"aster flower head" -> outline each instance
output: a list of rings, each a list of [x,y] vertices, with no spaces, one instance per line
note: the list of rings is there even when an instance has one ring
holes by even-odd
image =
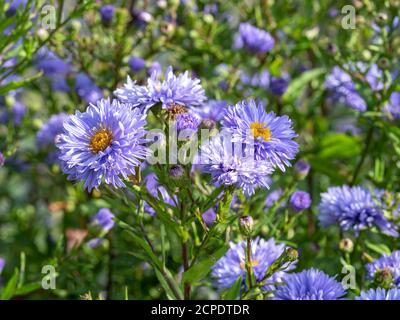
[[[214,208],[212,207],[203,213],[202,214],[202,218],[204,222],[207,226],[211,226],[215,221],[217,216]]]
[[[304,160],[302,159],[300,159],[300,160],[296,162],[294,166],[296,177],[300,180],[304,179],[308,174],[311,168],[310,164]]]
[[[296,191],[291,195],[290,200],[290,205],[293,210],[297,212],[307,209],[311,206],[311,198],[309,193],[308,192],[300,191]]]
[[[245,48],[254,53],[265,53],[271,51],[275,44],[274,38],[266,31],[253,26],[248,23],[241,23],[239,27],[240,38],[241,42]]]
[[[393,251],[390,255],[383,255],[378,259],[366,265],[367,275],[368,279],[373,280],[383,271],[387,273],[390,277],[393,286],[400,288],[400,251]]]
[[[286,91],[288,87],[288,79],[285,77],[273,77],[271,78],[270,87],[271,91],[274,95],[278,96],[282,96]]]
[[[94,238],[88,241],[87,244],[90,248],[94,249],[98,247],[103,243],[105,239],[100,237],[96,238]]]
[[[292,122],[288,116],[276,116],[274,112],[267,113],[261,103],[258,104],[253,100],[239,102],[235,106],[227,108],[222,121],[222,125],[232,133],[233,141],[241,141],[248,144],[253,147],[256,159],[269,161],[273,167],[278,167],[285,172],[285,166],[290,166],[290,160],[294,159],[298,151],[298,144],[293,140],[297,135],[292,128]]]
[[[208,100],[205,104],[193,110],[202,120],[211,120],[215,122],[218,122],[222,118],[224,111],[227,106],[228,105],[226,101],[222,100]]]
[[[147,86],[138,85],[128,77],[127,83],[121,88],[117,89],[114,93],[120,101],[131,104],[136,107],[140,107],[146,111],[151,107],[157,103],[161,103],[163,108],[167,109],[176,105],[188,108],[188,107],[200,105],[206,98],[204,90],[200,84],[200,80],[190,78],[187,70],[184,74],[174,75],[172,67],[168,67],[163,80],[160,80],[158,73],[154,72],[148,80],[147,82]]]
[[[189,113],[178,114],[176,117],[176,128],[178,132],[185,130],[189,130],[193,131],[197,130],[198,127],[200,123],[200,119],[193,114],[188,112]]]
[[[267,208],[271,208],[281,197],[283,193],[283,191],[281,188],[277,188],[279,189],[274,190],[268,194],[265,200],[265,207]],[[285,206],[283,202],[281,206]]]
[[[63,74],[64,75],[73,70],[72,69],[71,65],[67,63],[53,52],[47,48],[43,46],[38,52],[35,58],[35,65],[38,70],[42,71],[47,76],[51,76]]]
[[[68,115],[64,113],[59,113],[61,114],[52,115],[49,119],[41,128],[38,132],[36,136],[37,143],[40,148],[45,148],[49,147],[54,146],[57,142],[64,129],[64,122],[68,119]]]
[[[321,194],[321,201],[319,205],[319,221],[323,227],[327,227],[333,224],[338,224],[342,230],[347,231],[351,230],[357,235],[361,230],[374,227],[380,228],[383,233],[397,237],[398,233],[394,225],[385,218],[381,209],[374,199],[370,191],[360,186],[350,187],[346,186],[329,188],[327,192]]]
[[[5,158],[2,152],[0,152],[0,167],[4,166],[5,162]]]
[[[111,23],[114,17],[115,9],[113,5],[112,4],[108,4],[101,7],[100,10],[101,19],[103,24],[107,25]]]
[[[5,259],[1,257],[0,258],[0,274],[1,274],[4,268],[5,264]]]
[[[389,101],[384,108],[384,110],[390,114],[392,118],[396,119],[400,119],[400,92],[393,92],[390,97]]]
[[[93,81],[87,74],[83,73],[79,73],[76,77],[75,82],[75,89],[80,98],[90,104],[95,103],[102,98],[103,98],[103,94],[100,88],[96,86],[96,85]]]
[[[133,56],[129,58],[128,63],[128,64],[130,68],[133,72],[139,72],[145,68],[145,60],[139,57]]]
[[[381,288],[377,288],[375,289],[371,289],[367,291],[361,292],[360,296],[356,297],[355,296],[355,300],[400,300],[400,289],[396,288],[393,288],[388,290]]]
[[[212,138],[213,139],[201,146],[200,153],[195,161],[200,163],[204,172],[211,174],[213,182],[218,185],[233,186],[243,189],[245,195],[252,195],[257,187],[269,188],[270,180],[270,175],[273,171],[273,169],[268,161],[258,160],[254,160],[254,157],[246,149],[242,149],[242,143],[233,143],[231,137],[222,133]]]
[[[148,174],[145,178],[145,184],[147,189],[149,193],[159,201],[160,201],[170,206],[175,206],[175,203],[176,199],[173,199],[169,194],[165,187],[161,185],[160,184],[157,177],[155,173],[154,174],[153,172]],[[156,212],[146,201],[144,204],[144,211],[152,216],[156,216]]]
[[[137,109],[132,109],[130,105],[123,104],[116,100],[102,99],[96,105],[92,104],[82,113],[78,111],[64,122],[64,131],[57,146],[60,151],[60,158],[64,173],[68,174],[70,180],[83,180],[85,189],[90,191],[94,188],[98,189],[103,180],[107,184],[117,187],[125,187],[123,179],[127,179],[129,175],[135,174],[135,169],[148,154],[148,149],[144,146],[145,142],[144,136],[146,132],[144,128],[145,124],[145,116]]]
[[[114,219],[114,214],[107,208],[101,208],[98,212],[92,219],[92,223],[96,226],[100,227],[102,232],[105,233],[111,230],[115,224]]]
[[[242,276],[243,282],[243,286],[245,285],[246,267],[245,269],[246,253],[246,241],[241,241],[236,244],[232,242],[230,243],[230,247],[226,254],[221,258],[217,262],[212,268],[212,272],[211,274],[214,279],[214,284],[219,289],[230,288],[240,276]],[[266,240],[258,237],[252,241],[251,250],[251,262],[256,281],[258,282],[263,279],[267,270],[280,256],[285,250],[285,245],[276,243],[273,238]],[[296,262],[288,262],[283,267],[285,271],[279,271],[273,274],[271,278],[267,279],[266,283],[268,288],[272,288],[272,283],[280,283],[287,275],[286,271],[291,270],[295,267]]]
[[[341,284],[333,277],[329,276],[323,272],[312,268],[298,273],[289,274],[285,278],[286,284],[278,287],[275,293],[275,299],[278,300],[341,300],[346,293]]]

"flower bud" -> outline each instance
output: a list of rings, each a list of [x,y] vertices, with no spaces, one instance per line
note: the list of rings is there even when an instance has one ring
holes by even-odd
[[[348,238],[345,238],[341,240],[339,244],[339,249],[343,251],[343,252],[350,253],[352,252],[354,248],[354,244],[352,240]]]
[[[170,167],[169,173],[170,177],[175,180],[180,179],[184,174],[184,168],[180,165],[174,165]]]
[[[243,216],[239,218],[239,228],[242,234],[246,236],[251,236],[251,235],[253,231],[254,222],[252,217],[250,216]]]
[[[286,256],[287,261],[293,262],[297,260],[299,256],[299,254],[297,250],[291,247],[289,247],[285,250]]]
[[[105,26],[109,26],[112,22],[114,17],[114,12],[115,10],[113,5],[109,4],[104,6],[100,9],[101,20],[102,22]]]
[[[378,60],[378,65],[380,69],[384,70],[389,68],[390,64],[389,59],[385,58],[387,57],[383,57]]]
[[[204,119],[201,123],[201,127],[206,129],[210,129],[210,130],[215,128],[216,126],[216,122],[214,120],[210,119]]]
[[[300,159],[301,160],[297,161],[294,167],[295,171],[295,175],[298,180],[302,180],[305,179],[308,174],[310,170],[310,166],[309,163],[304,160]]]
[[[388,20],[388,17],[386,13],[380,12],[382,13],[378,13],[376,17],[376,21],[378,25],[382,27],[386,25]]]
[[[328,43],[327,48],[328,53],[332,55],[335,55],[336,54],[338,49],[337,50],[337,46],[333,43]]]
[[[385,269],[379,270],[375,273],[374,280],[377,286],[388,289],[392,287],[394,278],[393,277],[392,271],[388,268],[383,268]]]
[[[272,77],[271,80],[270,84],[270,88],[272,93],[277,96],[281,96],[286,92],[288,85],[288,81],[286,78],[282,77]]]

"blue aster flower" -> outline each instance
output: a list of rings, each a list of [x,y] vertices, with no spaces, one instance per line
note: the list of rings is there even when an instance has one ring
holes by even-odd
[[[283,191],[281,188],[277,188],[279,189],[274,190],[268,194],[265,200],[265,207],[267,208],[271,208],[281,197],[283,193]],[[285,206],[284,202],[283,204],[282,202],[281,207]]]
[[[341,284],[333,277],[329,276],[323,272],[312,268],[301,272],[287,275],[284,280],[285,280],[286,284],[278,287],[275,293],[275,299],[278,300],[342,300],[342,298],[346,293]]]
[[[389,101],[384,108],[384,110],[390,114],[394,119],[400,119],[400,92],[393,92],[390,97]]]
[[[0,258],[0,274],[1,274],[4,268],[5,264],[5,259],[1,257]]]
[[[9,3],[9,6],[6,11],[5,14],[7,17],[11,17],[15,15],[18,9],[22,9],[26,7],[28,1],[26,0],[7,0],[6,3]]]
[[[150,76],[154,74],[154,73],[159,74],[162,72],[162,65],[157,61],[153,61],[155,62],[152,62],[147,71],[148,75]]]
[[[147,86],[138,85],[128,77],[127,83],[121,88],[117,89],[114,93],[121,102],[133,104],[133,106],[142,108],[146,111],[152,106],[157,103],[161,103],[163,108],[167,109],[176,105],[187,107],[200,105],[206,98],[204,90],[200,84],[200,80],[190,78],[187,70],[184,74],[174,75],[172,67],[168,67],[163,81],[160,80],[157,73],[153,73],[147,82]]]
[[[296,162],[294,167],[296,176],[300,180],[305,178],[308,174],[311,168],[310,164],[304,160],[302,159],[300,159],[300,160]]]
[[[394,288],[388,290],[381,288],[377,288],[375,289],[371,289],[365,292],[361,292],[360,296],[356,297],[355,296],[355,300],[400,300],[400,289]]]
[[[63,172],[69,175],[69,180],[83,180],[85,189],[90,191],[94,188],[98,189],[103,180],[107,184],[117,187],[125,187],[123,179],[127,179],[129,175],[135,174],[135,169],[148,154],[148,149],[144,146],[146,142],[144,138],[145,132],[145,116],[136,108],[132,109],[130,105],[123,104],[116,100],[102,99],[96,105],[90,104],[84,113],[78,111],[64,123],[64,131],[57,146],[60,150],[60,156]]]
[[[289,202],[292,209],[297,212],[307,209],[311,206],[311,198],[309,193],[308,192],[300,191],[295,191],[291,196]]]
[[[155,173],[149,173],[145,178],[145,184],[147,189],[149,193],[159,201],[169,205],[171,206],[175,206],[176,204],[177,199],[176,198],[174,199],[170,196],[168,192],[164,186],[160,185],[157,177]],[[144,211],[152,216],[156,216],[156,211],[146,202],[144,202]]]
[[[270,74],[268,70],[263,70],[263,71],[256,73],[252,76],[247,73],[243,71],[240,72],[240,81],[242,84],[257,88],[263,88],[265,89],[269,88],[270,84]]]
[[[98,226],[101,230],[102,233],[106,233],[110,231],[113,227],[115,223],[114,220],[114,214],[107,208],[101,208],[94,217],[93,217],[91,221],[93,225]]]
[[[76,76],[75,83],[75,89],[80,98],[84,100],[85,102],[90,104],[94,104],[103,97],[103,94],[100,88],[96,86],[96,85],[90,77],[84,73],[80,73]]]
[[[133,73],[134,72],[139,72],[145,68],[145,60],[139,57],[133,56],[129,58],[128,63],[129,66]]]
[[[210,100],[205,103],[205,104],[193,110],[202,120],[211,120],[215,122],[218,122],[222,118],[224,111],[228,104],[225,100]]]
[[[40,130],[37,133],[36,137],[37,145],[41,148],[46,148],[50,147],[55,146],[60,136],[63,132],[64,128],[63,126],[65,121],[68,119],[68,115],[64,113],[59,113],[61,114],[52,115],[46,123],[44,123]]]
[[[214,208],[212,207],[206,211],[202,214],[202,218],[204,222],[207,226],[211,226],[215,221],[217,216]]]
[[[94,238],[88,241],[87,244],[90,248],[94,249],[100,246],[105,240],[104,238],[98,237],[99,238]]]
[[[4,106],[0,104],[0,123],[6,124],[7,123],[12,119],[13,122],[15,126],[19,126],[20,125],[22,120],[26,114],[27,109],[25,105],[25,104],[18,100],[15,100],[14,104],[13,104],[11,112],[8,111],[5,106]]]
[[[178,132],[185,130],[189,130],[193,131],[197,130],[198,127],[200,123],[200,121],[198,117],[191,113],[184,113],[176,116],[176,128]]]
[[[362,230],[376,226],[381,229],[383,233],[397,237],[398,233],[394,225],[386,219],[379,205],[374,199],[370,191],[359,186],[352,187],[346,186],[329,188],[327,192],[321,194],[321,201],[319,205],[319,220],[322,226],[327,227],[333,224],[338,224],[342,230],[347,231],[352,230],[357,235]]]
[[[228,135],[219,134],[206,143],[202,145],[196,162],[202,165],[202,170],[211,174],[213,182],[219,185],[231,186],[232,185],[242,189],[246,195],[252,195],[257,187],[269,188],[270,179],[269,175],[273,172],[273,169],[268,161],[260,160],[256,160],[248,153],[246,149],[240,150],[238,145],[233,143]]]
[[[67,63],[53,52],[43,46],[38,52],[35,58],[35,65],[38,70],[42,71],[47,76],[51,76],[63,74],[64,75],[72,71],[71,65]]]
[[[253,26],[248,23],[241,23],[239,27],[240,38],[241,42],[245,48],[254,53],[265,53],[271,51],[275,44],[274,38],[266,31]]]
[[[400,289],[400,251],[393,251],[390,255],[383,255],[378,259],[366,265],[368,279],[373,280],[377,274],[377,272],[384,271],[389,271],[392,279],[393,279],[393,285]]]
[[[256,159],[269,161],[273,167],[278,167],[285,172],[285,166],[290,166],[290,160],[294,159],[298,151],[298,144],[293,140],[297,135],[292,128],[292,122],[288,116],[276,116],[274,112],[267,113],[264,108],[259,102],[258,106],[254,100],[240,102],[233,107],[227,108],[222,121],[222,125],[232,133],[233,141],[239,141],[250,144],[254,149]]]
[[[104,5],[104,6],[100,8],[100,12],[101,18],[103,24],[107,25],[111,23],[114,17],[115,9],[113,5],[111,4],[107,4],[109,5]]]
[[[270,86],[271,93],[277,96],[281,96],[286,92],[289,83],[287,77],[272,77],[271,79]]]
[[[246,241],[241,241],[236,244],[232,242],[229,243],[230,248],[224,256],[218,260],[216,264],[212,267],[212,271],[211,275],[214,279],[215,286],[219,289],[230,288],[240,276],[242,276],[243,282],[243,286],[245,286],[246,268],[245,269],[246,253]],[[252,241],[251,250],[251,262],[255,278],[257,282],[261,281],[264,277],[267,270],[285,250],[285,245],[276,243],[274,239],[265,240],[258,237]],[[296,262],[284,264],[285,271],[279,271],[275,273],[266,281],[268,289],[272,289],[273,288],[272,284],[282,282],[287,275],[287,271],[292,270],[295,266]]]
[[[359,94],[356,90],[355,85],[352,80],[350,75],[345,72],[339,67],[335,66],[327,77],[325,81],[325,87],[333,93],[334,100],[338,101],[353,109],[362,112],[367,110],[367,106],[363,98]]]
[[[0,167],[4,166],[5,162],[5,158],[2,152],[0,152]]]

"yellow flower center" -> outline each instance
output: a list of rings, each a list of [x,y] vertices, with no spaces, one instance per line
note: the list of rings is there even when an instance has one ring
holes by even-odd
[[[258,266],[259,265],[259,261],[257,260],[252,260],[251,262],[251,266],[254,267]],[[246,266],[246,262],[244,261],[243,260],[240,264],[240,268],[244,270]]]
[[[103,129],[98,130],[91,138],[89,144],[90,149],[93,153],[97,153],[101,151],[103,151],[112,143],[112,139],[113,137],[111,131],[103,128]]]
[[[272,140],[271,139],[271,132],[264,124],[256,122],[254,122],[250,124],[250,128],[255,139],[256,138],[261,137],[266,141]]]

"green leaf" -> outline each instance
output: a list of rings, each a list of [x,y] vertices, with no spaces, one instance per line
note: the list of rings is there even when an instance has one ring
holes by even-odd
[[[217,260],[225,254],[228,249],[228,245],[224,245],[224,246],[205,259],[197,263],[196,263],[183,274],[183,281],[186,282],[192,283],[198,280],[205,278],[210,271],[211,267],[215,264]]]
[[[366,240],[365,245],[366,243],[367,248],[381,255],[390,255],[391,253],[391,251],[389,247],[382,243],[378,244],[370,242],[371,241]]]
[[[16,290],[18,279],[19,273],[18,269],[15,269],[13,274],[11,278],[7,283],[1,295],[0,300],[7,300],[11,299],[14,295]]]
[[[235,282],[232,287],[227,290],[223,295],[223,300],[236,300],[238,297],[239,296],[242,283],[242,276],[240,276]]]
[[[13,296],[21,296],[29,294],[42,288],[41,284],[39,283],[31,283],[24,285],[16,290]]]
[[[313,80],[324,74],[327,71],[323,68],[317,68],[319,69],[314,69],[307,71],[303,73],[297,78],[291,81],[286,92],[285,93],[283,97],[283,101],[285,102],[289,102],[294,100],[299,97],[301,92],[305,89],[306,85]]]
[[[26,85],[36,79],[40,77],[43,74],[40,72],[35,75],[18,81],[12,81],[8,83],[1,87],[0,88],[0,96],[4,95],[10,91],[13,90],[17,89]]]
[[[359,138],[348,135],[344,133],[330,133],[322,138],[318,147],[319,150],[316,156],[320,159],[325,159],[336,158],[334,159],[343,158],[350,158],[356,156],[361,152],[361,148]]]

